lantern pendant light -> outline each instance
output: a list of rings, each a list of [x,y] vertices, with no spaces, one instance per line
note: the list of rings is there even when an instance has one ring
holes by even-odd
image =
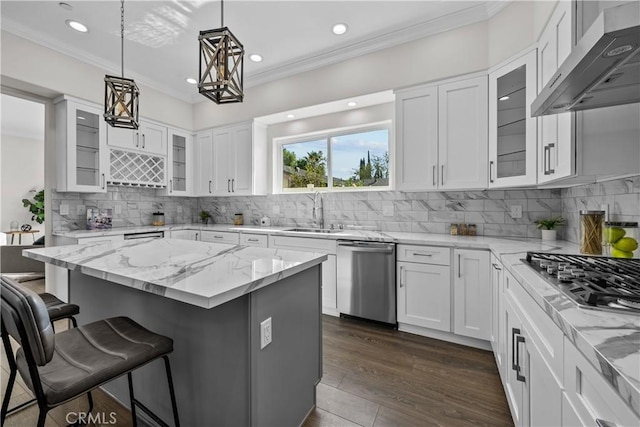
[[[121,0],[121,77],[106,75],[104,79],[105,83],[105,108],[104,117],[106,122],[113,127],[121,128],[138,129],[139,123],[138,105],[139,101],[139,90],[133,79],[128,79],[124,77],[124,0]]]
[[[199,79],[198,86],[200,93],[217,104],[243,102],[243,69],[244,47],[224,24],[224,9],[223,0],[221,0],[221,28],[209,30],[200,31],[199,38],[200,51],[199,60]]]

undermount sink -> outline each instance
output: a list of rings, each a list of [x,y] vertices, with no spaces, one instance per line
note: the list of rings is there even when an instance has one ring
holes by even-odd
[[[290,229],[283,230],[286,231],[290,232],[313,233],[334,233],[342,231],[343,230],[335,229],[329,229],[309,228],[294,228]]]

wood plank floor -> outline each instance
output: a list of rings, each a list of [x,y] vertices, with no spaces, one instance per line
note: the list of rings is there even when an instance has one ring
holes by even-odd
[[[380,427],[449,426],[509,426],[513,425],[493,356],[490,352],[400,332],[361,321],[323,316],[323,342],[324,376],[317,389],[317,406],[304,423],[303,427],[348,426]],[[130,411],[98,389],[94,392],[95,412],[108,415],[114,411],[118,426],[131,425]],[[46,426],[65,426],[67,413],[87,410],[87,399],[83,397],[52,410],[47,418]],[[37,407],[33,406],[7,418],[5,426],[33,426],[37,419]],[[11,407],[29,399],[31,394],[19,378],[12,394]],[[2,398],[5,391],[9,370],[6,357],[2,349]],[[26,282],[37,291],[42,293],[42,284]],[[57,322],[56,331],[63,330],[67,325]]]

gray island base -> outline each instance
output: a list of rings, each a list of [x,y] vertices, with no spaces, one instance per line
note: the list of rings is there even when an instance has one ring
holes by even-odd
[[[128,316],[150,330],[174,338],[174,351],[170,356],[180,419],[182,426],[272,426],[276,427],[299,426],[314,406],[316,386],[322,376],[321,291],[321,265],[317,264],[290,276],[212,308],[204,308],[73,271],[69,271],[69,300],[81,306],[78,322],[82,324],[113,316]],[[163,363],[153,363],[133,372],[136,398],[164,419],[171,420],[171,409]],[[130,406],[126,377],[122,377],[102,387],[126,406]],[[272,342],[261,350],[260,323],[269,317],[272,323]]]

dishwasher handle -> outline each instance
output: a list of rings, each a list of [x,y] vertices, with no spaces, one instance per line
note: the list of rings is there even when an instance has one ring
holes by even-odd
[[[348,241],[338,241],[338,250],[343,249],[348,251],[357,252],[382,253],[380,254],[393,254],[395,251],[395,244],[376,242]]]

